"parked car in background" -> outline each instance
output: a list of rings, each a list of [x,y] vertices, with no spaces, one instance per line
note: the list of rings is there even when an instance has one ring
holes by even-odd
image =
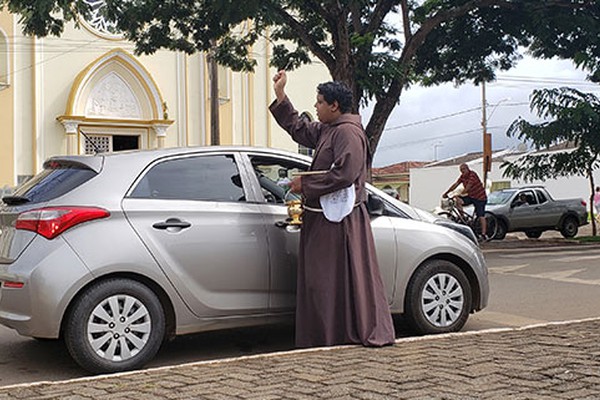
[[[580,198],[557,200],[553,199],[546,189],[541,186],[529,186],[519,188],[513,188],[492,192],[488,197],[486,211],[495,215],[497,219],[497,230],[494,239],[501,240],[505,238],[507,232],[524,232],[528,238],[539,238],[545,230],[558,230],[566,239],[576,236],[579,227],[588,223],[586,202]]]
[[[138,368],[151,359],[166,338],[188,333],[278,322],[294,318],[298,230],[287,224],[286,189],[277,183],[281,170],[290,175],[308,169],[310,158],[288,152],[247,147],[208,147],[127,152],[89,156],[56,156],[45,162],[43,171],[1,201],[0,210],[0,323],[28,336],[39,338],[63,338],[72,357],[84,368],[93,372],[110,372]],[[470,313],[485,308],[489,291],[485,261],[470,230],[449,221],[438,221],[432,215],[397,201],[370,185],[368,203],[381,271],[392,313],[402,314],[416,334],[437,333],[461,330]]]

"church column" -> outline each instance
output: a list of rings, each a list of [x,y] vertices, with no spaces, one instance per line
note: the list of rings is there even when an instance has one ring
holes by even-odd
[[[161,149],[165,147],[165,141],[167,130],[170,124],[153,124],[153,128],[156,134],[157,140],[157,146],[160,150]]]
[[[78,143],[77,139],[78,131],[79,121],[69,120],[61,120],[67,136],[67,155],[75,155],[79,154]]]

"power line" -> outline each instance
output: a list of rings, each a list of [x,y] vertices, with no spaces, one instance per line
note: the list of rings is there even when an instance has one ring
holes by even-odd
[[[401,146],[408,146],[416,144],[421,144],[424,142],[429,142],[438,140],[443,139],[447,139],[474,133],[480,133],[482,128],[473,129],[446,134],[428,138],[415,139],[415,140],[399,143],[381,146],[378,146],[378,150],[386,150],[394,148]],[[502,125],[496,125],[487,128],[490,130],[494,129],[505,128],[509,126],[509,124]]]
[[[385,130],[383,132],[400,129],[412,126],[420,125],[452,117],[466,114],[472,112],[481,110],[483,108],[480,106],[452,113],[430,118],[424,120],[416,121],[405,124],[383,129]],[[506,107],[517,106],[530,105],[526,102],[519,102],[515,103],[496,104],[495,107]]]
[[[419,125],[435,121],[452,117],[469,113],[475,111],[481,110],[481,106],[477,107],[440,116],[418,121],[413,122],[384,129],[384,131],[388,131],[400,129],[412,126]]]

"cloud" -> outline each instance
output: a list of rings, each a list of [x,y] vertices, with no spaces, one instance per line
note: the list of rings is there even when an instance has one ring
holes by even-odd
[[[379,167],[403,161],[425,161],[448,158],[458,155],[481,150],[483,145],[482,110],[482,87],[469,84],[456,87],[451,84],[445,84],[431,88],[415,87],[406,90],[402,95],[400,104],[395,108],[387,123],[374,158],[374,166]],[[600,93],[600,86],[585,80],[586,73],[576,69],[572,62],[567,60],[541,60],[524,57],[515,68],[507,72],[499,73],[495,82],[486,84],[487,131],[492,134],[492,146],[494,150],[515,147],[520,143],[517,139],[506,137],[506,130],[513,121],[520,116],[530,121],[538,121],[538,117],[529,113],[529,96],[534,89],[566,86],[573,87],[586,92]],[[368,107],[362,113],[365,120],[369,117],[371,111]]]

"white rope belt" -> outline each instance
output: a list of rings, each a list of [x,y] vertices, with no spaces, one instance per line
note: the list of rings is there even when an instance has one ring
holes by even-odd
[[[324,209],[311,207],[304,205],[303,205],[303,209],[304,209],[308,211],[322,213]],[[359,206],[362,202],[358,202],[360,203],[355,203],[353,207],[355,208]]]

